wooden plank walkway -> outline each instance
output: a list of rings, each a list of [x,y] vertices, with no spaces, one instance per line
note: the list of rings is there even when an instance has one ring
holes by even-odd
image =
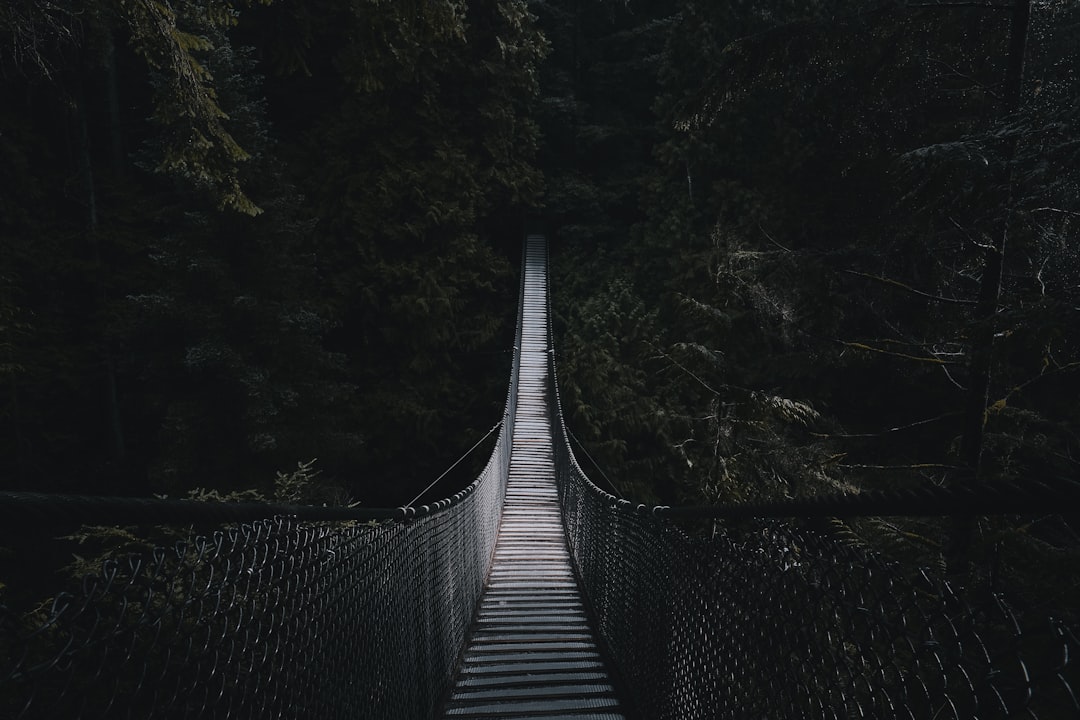
[[[543,236],[531,236],[527,239],[522,338],[518,398],[506,501],[491,572],[473,625],[454,689],[444,710],[444,717],[459,720],[474,718],[529,719],[626,720],[609,674],[598,648],[572,571],[560,512],[554,474],[551,425],[547,410],[548,341],[546,247]]]

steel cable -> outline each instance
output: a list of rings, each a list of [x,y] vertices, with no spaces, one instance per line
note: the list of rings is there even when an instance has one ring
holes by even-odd
[[[1023,489],[1007,483],[792,500],[783,502],[692,508],[645,507],[618,498],[592,484],[575,459],[561,412],[554,355],[551,355],[549,402],[554,434],[556,475],[572,562],[600,633],[640,716],[652,720],[757,720],[761,718],[919,720],[1063,719],[1080,717],[1080,639],[1076,607],[1062,606],[1056,614],[1028,599],[1012,598],[982,583],[964,587],[939,568],[899,565],[866,546],[844,542],[808,527],[802,519],[867,515],[955,515],[1077,512],[1080,484],[1068,478],[1028,482]],[[692,536],[672,521],[690,519],[726,520],[710,538]],[[1076,583],[1077,569],[1060,566],[1057,588],[1067,590]]]

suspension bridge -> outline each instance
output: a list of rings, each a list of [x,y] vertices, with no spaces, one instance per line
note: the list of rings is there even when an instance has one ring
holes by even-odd
[[[561,414],[549,317],[546,240],[533,234],[526,239],[514,361],[500,432],[486,468],[468,488],[436,503],[397,509],[323,508],[253,503],[226,504],[0,493],[0,547],[15,546],[31,528],[86,524],[142,527],[142,533],[115,530],[126,550],[105,559],[99,572],[43,595],[0,585],[0,720],[51,718],[471,718],[611,720],[777,718],[1080,718],[1077,608],[1053,614],[1031,601],[1016,603],[993,587],[960,587],[933,569],[904,567],[796,519],[858,515],[1016,513],[1080,507],[1076,483],[1034,482],[1022,489],[992,486],[704,508],[643,507],[615,497],[590,482],[573,457]],[[727,531],[700,538],[679,524],[704,519],[729,521]]]

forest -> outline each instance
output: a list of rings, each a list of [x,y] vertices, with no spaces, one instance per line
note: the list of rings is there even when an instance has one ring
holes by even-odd
[[[704,504],[935,484],[1076,477],[1080,472],[1080,76],[1080,3],[1071,1],[625,0],[10,0],[0,9],[0,489],[90,494],[161,495],[271,493],[278,473],[317,474],[315,501],[405,504],[486,433],[500,415],[510,364],[521,235],[526,226],[543,226],[551,239],[557,359],[565,413],[583,466],[594,478],[641,502]],[[432,493],[441,497],[467,484],[484,461],[484,448]],[[1054,521],[1038,542],[1075,541],[1075,525]]]
[[[530,110],[537,93],[536,70],[546,46],[523,2],[400,2],[143,0],[78,3],[19,0],[1,7],[2,59],[2,332],[1,481],[5,489],[143,496],[267,491],[279,471],[317,473],[323,499],[377,505],[403,503],[485,432],[500,415],[510,365],[520,214],[538,201],[542,180],[533,158],[539,134]]]

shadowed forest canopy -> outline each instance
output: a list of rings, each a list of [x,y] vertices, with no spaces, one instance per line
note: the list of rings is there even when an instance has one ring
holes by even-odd
[[[707,503],[913,486],[1077,475],[1080,470],[1080,260],[1078,256],[1080,4],[1073,1],[920,2],[621,0],[99,0],[91,2],[15,0],[0,7],[0,159],[4,166],[0,236],[0,475],[4,488],[134,494],[269,488],[275,473],[317,457],[326,496],[377,504],[405,503],[498,419],[509,367],[517,248],[525,215],[542,216],[554,243],[555,318],[564,407],[587,471],[643,502]]]
[[[523,0],[358,0],[102,0],[94,2],[15,0],[0,7],[0,203],[0,482],[4,488],[90,493],[183,494],[197,487],[228,491],[272,488],[275,474],[316,458],[327,496],[379,505],[405,502],[487,431],[501,413],[513,334],[514,256],[523,210],[536,202],[542,182],[533,161],[538,132],[530,114],[545,43]]]
[[[644,502],[706,504],[942,485],[1015,484],[1080,477],[1080,163],[1080,2],[993,2],[687,2],[544,3],[538,11],[554,51],[542,70],[541,120],[548,219],[557,232],[555,312],[564,410],[585,471],[617,492]],[[1075,516],[966,521],[878,518],[824,524],[846,540],[899,549],[932,565],[981,561],[985,577],[1013,580],[1027,592],[1051,586],[1059,607],[1076,607],[1076,582],[1059,574],[1078,545]]]
[[[548,182],[548,210],[564,246],[557,309],[563,330],[564,384],[569,423],[601,468],[635,494],[666,502],[707,502],[804,496],[834,489],[878,488],[979,478],[1078,475],[1077,413],[1080,258],[1077,253],[1077,38],[1078,3],[787,3],[582,3],[576,14],[559,13],[547,2],[554,56],[573,48],[572,74],[546,64],[543,102]]]

